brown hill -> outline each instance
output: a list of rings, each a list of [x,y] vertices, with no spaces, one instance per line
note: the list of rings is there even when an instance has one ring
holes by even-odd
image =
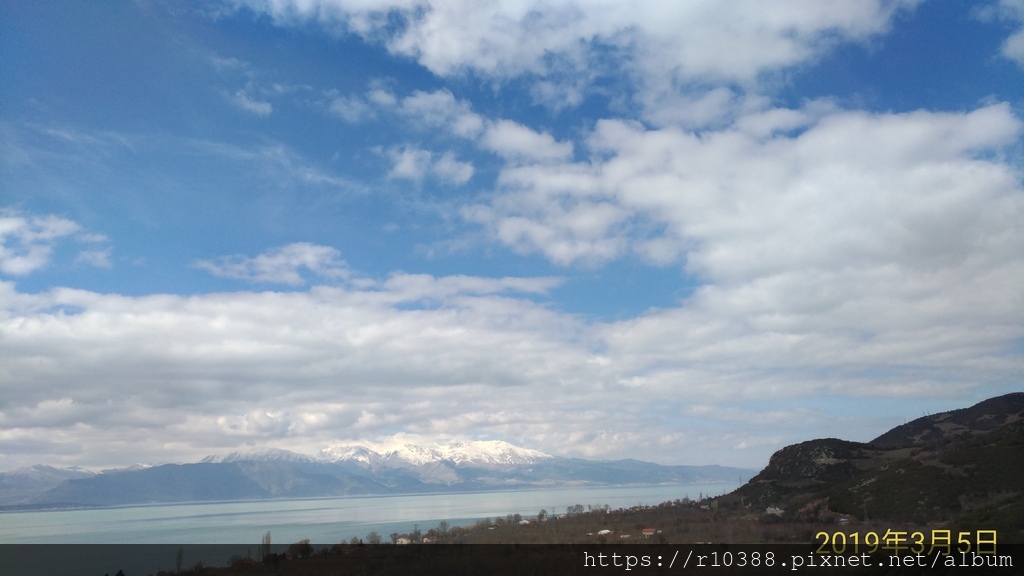
[[[766,468],[733,494],[747,502],[789,517],[813,520],[833,520],[841,514],[850,518],[920,523],[951,522],[963,517],[985,517],[988,529],[998,526],[1007,539],[1024,540],[1024,519],[1020,503],[1024,497],[1024,393],[1013,393],[984,401],[968,408],[923,417],[890,430],[867,444],[833,439],[818,439],[790,446],[775,452]]]
[[[910,447],[929,446],[956,439],[963,439],[969,435],[981,435],[1006,425],[1024,420],[1024,392],[1009,394],[989,399],[968,408],[960,409],[919,418],[889,431],[868,443],[873,447],[883,449],[894,449]]]

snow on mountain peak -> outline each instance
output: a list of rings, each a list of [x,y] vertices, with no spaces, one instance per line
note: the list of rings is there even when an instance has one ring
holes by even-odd
[[[311,457],[291,451],[273,448],[266,448],[264,449],[255,449],[242,452],[237,451],[224,455],[211,455],[202,459],[200,463],[227,463],[245,461],[276,461],[299,462],[310,462],[315,460]]]
[[[483,464],[492,465],[506,465],[531,463],[552,457],[539,451],[518,447],[503,441],[476,441],[472,442],[451,442],[446,444],[438,445],[436,449],[443,454],[445,459],[453,461],[458,465],[479,465]]]
[[[351,461],[374,467],[381,465],[392,467],[420,466],[449,460],[457,466],[476,466],[487,467],[533,463],[540,460],[553,458],[549,455],[535,450],[518,447],[503,441],[453,441],[428,445],[405,444],[400,446],[374,449],[361,445],[346,445],[332,446],[320,452],[319,459],[332,462]]]
[[[318,460],[328,462],[353,461],[368,465],[372,465],[381,459],[381,455],[376,451],[366,446],[360,445],[338,445],[326,448],[320,451],[317,457]]]
[[[456,466],[497,467],[526,464],[553,457],[538,451],[519,447],[503,441],[452,441],[426,445],[406,444],[395,446],[356,444],[340,444],[327,447],[313,457],[286,450],[271,448],[242,451],[206,456],[201,463],[228,463],[246,461],[266,461],[352,463],[371,469],[418,467],[446,462]]]

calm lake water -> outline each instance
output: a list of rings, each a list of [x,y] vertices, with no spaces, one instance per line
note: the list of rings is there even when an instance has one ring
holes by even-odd
[[[607,487],[444,494],[176,504],[51,511],[11,512],[0,513],[0,544],[224,544],[257,543],[268,530],[276,544],[294,542],[307,538],[318,544],[338,543],[376,531],[386,539],[390,533],[410,533],[417,527],[424,533],[444,519],[454,526],[472,524],[483,518],[495,518],[517,513],[526,516],[535,516],[541,508],[555,514],[563,513],[571,505],[608,505],[614,509],[639,505],[652,505],[681,498],[725,494],[737,488],[739,483]]]

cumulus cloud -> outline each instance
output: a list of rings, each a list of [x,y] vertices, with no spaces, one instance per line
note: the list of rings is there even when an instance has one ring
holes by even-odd
[[[1015,62],[1022,67],[1024,67],[1024,1],[1018,0],[1001,0],[999,4],[999,11],[1005,20],[1015,23],[1019,28],[1008,37],[1003,43],[1001,47],[1001,53],[1007,58]]]
[[[393,167],[389,173],[389,177],[406,179],[418,182],[422,180],[430,166],[431,158],[431,152],[419,148],[407,146],[401,149],[391,150],[388,153],[393,162]]]
[[[564,160],[572,155],[573,147],[572,142],[557,142],[550,134],[537,132],[527,127],[515,122],[507,120],[500,120],[489,125],[482,139],[483,146],[510,160]]]
[[[475,138],[483,131],[484,121],[480,116],[472,111],[470,106],[466,101],[457,100],[449,90],[444,89],[431,92],[417,91],[401,100],[399,111],[417,123],[429,128],[442,128],[459,137],[471,139]]]
[[[365,101],[355,96],[337,96],[332,99],[328,107],[331,114],[349,123],[358,123],[374,117],[375,113],[372,107]]]
[[[81,226],[70,220],[53,215],[41,216],[24,216],[17,212],[7,210],[0,212],[0,272],[14,276],[23,276],[44,267],[49,263],[55,242],[77,232]]]
[[[446,152],[432,166],[433,171],[441,180],[461,185],[469,181],[474,172],[473,165],[467,162],[459,161],[452,152]]]
[[[474,171],[472,164],[457,160],[453,153],[447,152],[435,160],[432,152],[413,146],[389,149],[387,153],[394,165],[388,175],[391,178],[398,178],[421,182],[428,173],[442,181],[458,185],[466,184],[472,176]]]
[[[1019,183],[984,150],[998,140],[994,124],[1013,134],[1006,110],[998,107],[966,115],[947,115],[928,130],[929,114],[894,117],[855,114],[820,122],[799,137],[759,137],[780,149],[761,160],[780,172],[746,196],[740,181],[727,199],[699,198],[678,171],[671,179],[645,181],[661,214],[682,197],[742,216],[744,205],[789,177],[802,184],[779,188],[774,201],[748,207],[761,211],[798,193],[797,214],[774,225],[745,232],[721,225],[706,205],[707,224],[687,254],[709,252],[699,266],[712,279],[680,306],[610,323],[589,321],[534,300],[561,287],[558,278],[493,278],[399,273],[357,284],[318,286],[302,291],[129,297],[62,288],[36,294],[20,294],[11,283],[0,283],[0,332],[4,337],[0,445],[8,463],[87,461],[111,464],[152,459],[156,445],[163,460],[186,460],[251,443],[313,453],[335,441],[499,437],[553,453],[587,457],[631,456],[654,460],[750,464],[830,415],[800,405],[764,410],[758,403],[821,396],[931,396],[951,394],[980,381],[1013,389],[1020,361],[1004,352],[1024,335],[1020,311]],[[296,243],[254,257],[234,256],[205,264],[211,272],[252,281],[302,283],[301,270],[331,278],[350,274],[335,249]],[[878,221],[888,247],[862,246],[859,234],[827,260],[786,241],[791,233],[802,239],[805,214],[829,219],[838,237],[815,240],[845,243],[846,227]],[[600,171],[612,185],[635,182],[635,173],[610,166],[626,160],[626,150],[656,162],[658,147],[677,148],[685,135],[647,134],[637,125],[606,126],[622,150]],[[941,223],[949,210],[960,212],[958,224],[968,244],[959,255],[925,245],[922,253],[900,246],[901,227]],[[928,164],[898,182],[904,195],[931,186],[923,204],[898,199],[891,189],[849,180],[882,157]],[[845,136],[865,130],[894,147],[888,150],[863,149],[853,168],[838,172],[826,144],[858,147]],[[758,241],[782,243],[789,251],[763,264],[718,253],[731,244]],[[852,198],[838,196],[840,218],[809,200],[829,182],[851,187]],[[925,153],[918,148],[936,140],[930,130],[951,130],[959,144]],[[905,121],[920,132],[899,144],[886,130]],[[596,224],[576,224],[575,234],[600,238],[607,225],[595,216]],[[957,194],[983,198],[989,209],[966,211]],[[792,154],[810,154],[805,165],[781,162]],[[936,176],[950,192],[935,195]],[[822,170],[829,178],[815,178],[804,171]],[[878,196],[889,199],[883,210],[875,206]],[[572,181],[581,192],[589,179]]]
[[[335,248],[300,242],[274,249],[254,257],[236,255],[215,260],[200,260],[196,266],[217,276],[254,282],[300,285],[306,282],[301,273],[302,268],[319,277],[330,279],[346,279],[349,275],[348,265],[340,258],[340,253]]]
[[[387,107],[391,107],[397,105],[397,99],[391,91],[381,87],[376,87],[368,91],[366,97],[368,101],[380,106]]]
[[[317,287],[306,292],[216,294],[187,297],[164,295],[125,297],[62,288],[38,295],[17,294],[11,284],[3,284],[5,361],[0,371],[6,385],[0,416],[4,424],[3,453],[11,455],[11,444],[44,435],[39,419],[45,412],[56,428],[70,431],[67,439],[47,433],[49,447],[33,456],[62,451],[73,430],[78,451],[105,445],[129,422],[145,421],[130,435],[138,453],[157,438],[175,438],[184,451],[208,450],[210,445],[232,445],[244,437],[293,444],[292,448],[320,449],[332,439],[357,433],[368,439],[389,434],[397,426],[430,433],[431,423],[464,411],[493,411],[504,401],[519,400],[528,411],[536,384],[579,390],[583,377],[559,375],[564,368],[586,363],[587,347],[579,341],[578,323],[516,294],[541,294],[558,285],[555,279],[448,277],[394,274],[370,288]],[[76,372],[73,386],[51,369],[57,365]],[[249,261],[243,271],[254,276],[257,265]],[[445,433],[467,433],[444,424]],[[45,384],[34,379],[49,372]]]
[[[387,42],[393,52],[415,57],[424,66],[438,75],[449,75],[467,68],[491,75],[508,77],[529,72],[544,75],[550,54],[580,55],[597,42],[622,47],[634,46],[654,66],[694,76],[716,76],[731,79],[750,79],[766,68],[791,65],[808,58],[815,47],[836,37],[857,38],[884,31],[896,11],[917,2],[867,1],[843,1],[820,7],[795,0],[767,7],[756,2],[724,5],[709,1],[670,5],[654,1],[626,4],[615,2],[520,2],[485,4],[470,1],[446,2],[399,0],[361,5],[332,0],[300,2],[293,0],[264,0],[248,3],[256,11],[268,13],[282,24],[311,20],[347,25],[351,30],[374,40],[389,21],[385,16],[396,13],[404,22],[404,27]],[[682,28],[691,33],[678,34]]]
[[[467,208],[468,218],[487,223],[501,242],[536,250],[563,261],[549,242],[552,238],[619,239],[633,247],[647,240],[629,226],[617,226],[631,214],[664,228],[662,239],[675,242],[690,272],[717,282],[740,282],[792,268],[830,268],[840,254],[844,266],[891,262],[912,269],[962,261],[972,254],[992,253],[988,241],[996,241],[1008,250],[1011,237],[997,231],[1015,228],[1010,215],[1019,210],[1019,184],[1010,166],[986,157],[1019,138],[1021,124],[1005,105],[993,105],[968,114],[918,113],[897,115],[839,112],[820,117],[793,112],[763,113],[729,128],[700,135],[672,128],[653,130],[618,120],[601,120],[586,143],[597,159],[588,162],[532,163],[505,167],[498,181],[498,195],[489,205]],[[796,136],[771,131],[771,126],[791,127],[815,122]],[[536,225],[550,232],[524,232]],[[592,257],[617,256],[620,251]]]
[[[1002,160],[1002,150],[1019,140],[1023,125],[1003,103],[965,113],[876,114],[829,110],[768,110],[742,119],[734,126],[699,135],[675,128],[653,129],[618,120],[600,121],[588,140],[590,162],[534,163],[505,167],[492,201],[464,208],[463,217],[484,225],[496,241],[522,252],[539,252],[558,265],[609,260],[633,253],[661,265],[674,260],[703,284],[681,306],[596,328],[620,387],[671,394],[682,389],[695,396],[754,399],[789,394],[942,395],[958,387],[977,369],[1008,386],[1020,361],[1004,355],[1024,333],[1019,317],[1024,298],[1017,287],[1024,276],[1023,194],[1019,171]]]
[[[839,41],[862,40],[887,31],[894,15],[917,4],[917,0],[847,0],[821,5],[794,0],[768,5],[756,2],[720,3],[712,0],[670,4],[653,0],[626,4],[619,2],[582,2],[575,0],[482,3],[469,0],[454,2],[398,0],[368,4],[356,4],[334,0],[255,0],[241,3],[270,16],[281,26],[317,21],[329,29],[344,28],[374,42],[383,42],[392,53],[412,57],[434,74],[444,77],[470,72],[501,80],[525,76],[535,79],[534,96],[556,108],[582,101],[583,86],[599,76],[625,69],[641,80],[637,100],[665,121],[665,98],[674,98],[681,88],[693,94],[676,104],[690,100],[698,110],[677,112],[687,118],[712,114],[730,98],[712,84],[755,85],[763,74],[813,61]]]

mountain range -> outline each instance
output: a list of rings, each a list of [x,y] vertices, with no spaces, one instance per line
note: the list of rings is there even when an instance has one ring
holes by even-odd
[[[386,449],[357,445],[333,445],[313,456],[280,449],[266,449],[209,456],[196,463],[158,465],[96,471],[35,466],[0,474],[0,506],[24,508],[79,507],[175,502],[237,500],[462,491],[479,491],[566,486],[722,482],[750,478],[752,470],[715,466],[667,466],[634,460],[598,461],[560,457],[498,441],[455,442],[423,446],[409,444]]]

